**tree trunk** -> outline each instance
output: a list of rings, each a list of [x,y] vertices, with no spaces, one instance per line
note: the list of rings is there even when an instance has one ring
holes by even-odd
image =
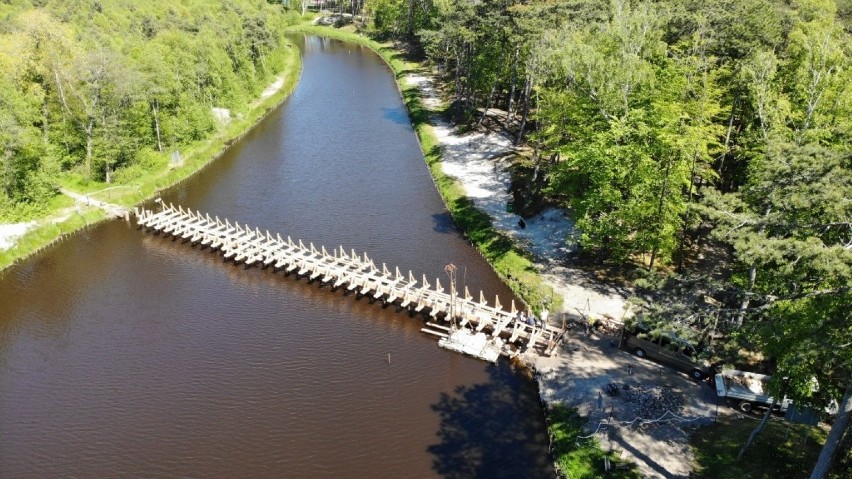
[[[487,98],[485,106],[481,117],[478,123],[481,124],[484,120],[492,104],[493,98],[495,94],[496,90],[497,83],[497,79],[495,78]]]
[[[522,116],[517,137],[516,136],[515,144],[520,143],[523,137],[527,119],[529,111],[529,100],[532,80],[531,79],[531,75],[527,74],[525,78],[525,84],[523,93],[522,98],[524,104]]]
[[[408,0],[407,24],[406,29],[406,34],[409,38],[413,36],[414,26],[414,0]]]
[[[48,104],[49,103],[45,102],[42,107],[42,129],[43,141],[46,145],[49,141],[49,118]]]
[[[462,62],[460,50],[456,45],[455,49],[456,57],[456,64],[454,84],[455,86],[455,92],[456,108],[458,108],[460,104],[462,92],[461,91],[461,68]]]
[[[810,479],[824,479],[828,471],[831,466],[838,447],[844,434],[848,430],[850,419],[850,413],[852,413],[852,380],[850,380],[846,388],[837,416],[810,477]]]
[[[745,312],[750,303],[750,295],[753,290],[756,278],[756,272],[757,268],[756,264],[752,263],[749,270],[749,284],[748,289],[741,305],[740,310],[736,317],[736,324],[737,328],[742,326],[744,319]],[[764,214],[764,218],[768,217],[771,211],[771,207],[768,207]],[[761,226],[760,233],[763,233],[765,226]]]
[[[667,162],[663,186],[659,200],[657,214],[658,219],[662,224],[662,213],[665,199],[667,192],[668,185],[672,160]],[[654,247],[653,247],[648,269],[652,271],[659,248],[659,234],[658,232],[656,239]],[[659,227],[658,231],[663,228]]]
[[[495,94],[499,78],[499,76],[496,72],[489,93],[486,99],[486,103],[481,117],[478,123],[481,125],[487,115],[488,111],[493,103],[493,98]],[[503,58],[502,48],[501,53],[498,59],[498,65],[502,64]]]
[[[695,184],[696,176],[697,160],[696,155],[693,155],[691,168],[690,179],[687,198],[687,208],[684,214],[679,248],[680,254],[678,259],[677,272],[682,274],[683,270],[683,262],[685,254],[685,248],[687,233],[687,225],[691,211],[691,207],[693,196],[693,189]]]
[[[763,429],[771,414],[777,402],[777,398],[773,396],[773,401],[760,422],[756,427],[751,433],[747,441],[740,450],[737,457],[737,461],[740,461],[743,457],[748,448],[752,445],[758,433]]]
[[[86,151],[85,164],[87,176],[88,180],[92,178],[92,173],[91,162],[93,151],[93,138],[94,118],[90,117],[88,122],[85,128],[86,138]]]
[[[756,272],[757,266],[754,264],[752,264],[749,269],[749,285],[744,298],[741,304],[740,309],[736,317],[736,327],[739,328],[741,327],[744,321],[745,310],[747,310],[750,303],[750,295],[753,289],[755,283],[756,277]]]
[[[726,133],[723,151],[721,157],[718,172],[720,179],[720,185],[722,192],[726,192],[725,179],[724,173],[725,159],[729,153],[730,143],[735,115],[735,111],[738,99],[736,97],[732,104],[728,127]]]
[[[465,86],[465,95],[464,108],[466,116],[475,110],[475,100],[474,95],[475,95],[473,86],[472,61],[474,56],[472,43],[468,42],[466,45],[466,73],[467,71]]]
[[[10,148],[6,148],[4,154],[4,179],[3,184],[5,193],[8,198],[12,198],[14,193],[13,188],[13,183],[12,179],[13,175],[12,166],[12,161],[13,153]]]
[[[519,49],[516,49],[515,52],[512,65],[511,84],[510,89],[506,111],[507,111],[505,128],[508,128],[513,114],[514,98],[516,90],[517,78],[517,65],[519,54]]]
[[[157,142],[158,151],[162,152],[163,148],[162,144],[161,137],[160,125],[158,115],[158,101],[154,100],[152,104],[152,108],[154,117],[155,127]]]

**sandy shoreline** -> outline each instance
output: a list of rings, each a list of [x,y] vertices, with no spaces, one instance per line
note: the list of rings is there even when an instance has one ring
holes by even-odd
[[[6,224],[0,224],[0,252],[11,248],[16,244],[17,240],[33,227],[37,224],[34,220],[29,222]]]

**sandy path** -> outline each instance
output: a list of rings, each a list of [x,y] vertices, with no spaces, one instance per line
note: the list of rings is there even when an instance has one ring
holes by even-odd
[[[561,403],[574,407],[589,418],[588,432],[598,439],[604,449],[611,449],[637,464],[644,477],[685,478],[689,476],[693,459],[688,437],[695,426],[712,420],[715,409],[715,393],[708,384],[693,381],[687,375],[646,360],[641,360],[613,346],[617,338],[610,337],[591,339],[572,333],[554,357],[544,357],[534,353],[525,355],[526,360],[535,367],[542,399],[548,404]],[[564,298],[563,312],[576,317],[580,313],[621,319],[628,313],[626,300],[633,291],[603,283],[588,272],[572,266],[568,255],[572,250],[565,239],[574,232],[573,223],[564,211],[547,209],[536,217],[526,220],[526,229],[518,228],[520,216],[506,211],[511,179],[504,158],[514,151],[512,140],[503,134],[491,132],[457,133],[451,125],[434,115],[432,121],[434,132],[442,148],[442,165],[446,174],[458,180],[477,207],[491,217],[496,227],[536,256],[534,263],[544,281]],[[606,396],[603,388],[610,383],[632,386],[658,386],[670,388],[683,399],[683,407],[676,410],[681,419],[649,424],[624,424],[636,419],[622,398]],[[409,75],[406,80],[420,89],[424,105],[434,111],[441,106],[440,96],[431,79],[421,75]],[[598,430],[598,424],[611,419],[614,425]],[[551,315],[558,321],[560,315]]]
[[[271,96],[281,89],[284,84],[284,80],[283,76],[279,77],[271,84],[261,93],[261,99],[265,99]]]
[[[442,149],[442,165],[445,173],[459,181],[478,208],[490,216],[496,228],[505,233],[537,257],[535,264],[541,273],[544,281],[564,298],[563,311],[576,316],[578,308],[598,316],[607,315],[618,320],[625,314],[626,298],[631,292],[605,286],[592,279],[584,272],[569,265],[566,258],[573,248],[566,244],[566,238],[574,232],[573,223],[565,212],[557,209],[547,209],[534,218],[525,220],[527,226],[523,229],[518,226],[520,216],[506,211],[506,206],[512,197],[509,191],[511,180],[510,175],[502,158],[515,150],[511,138],[499,133],[489,132],[476,132],[457,134],[453,127],[435,115],[432,120],[433,129]],[[418,87],[422,93],[424,105],[431,110],[437,109],[442,103],[432,80],[422,75],[408,75],[407,82]]]

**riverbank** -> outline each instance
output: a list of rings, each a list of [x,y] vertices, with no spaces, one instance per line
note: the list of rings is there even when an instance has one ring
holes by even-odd
[[[394,71],[433,178],[456,222],[501,276],[527,303],[539,307],[550,294],[555,298],[547,304],[556,323],[563,318],[606,317],[618,322],[630,314],[627,298],[634,292],[628,287],[605,281],[590,270],[572,263],[573,248],[563,240],[573,232],[573,224],[567,212],[549,208],[533,218],[526,218],[523,229],[518,224],[520,216],[508,211],[511,157],[518,153],[506,131],[482,129],[462,133],[440,117],[445,105],[429,71],[417,64],[405,62],[400,51],[349,32],[319,27],[300,27],[300,31],[347,40],[369,46],[385,59]],[[571,335],[555,356],[547,358],[533,352],[519,358],[534,371],[541,399],[550,416],[548,422],[557,466],[566,474],[583,470],[603,472],[602,455],[595,451],[606,450],[614,464],[621,464],[615,477],[689,477],[694,457],[688,441],[695,426],[711,421],[715,397],[713,389],[673,370],[637,358],[612,346],[618,338]],[[680,399],[675,411],[662,421],[641,421],[623,397],[600,396],[606,385],[616,382],[649,394],[659,390],[671,391]],[[564,422],[564,415],[577,422],[577,414],[584,420],[582,445],[566,435],[578,434],[576,424]],[[612,426],[599,426],[612,420]],[[575,413],[561,415],[566,409]]]
[[[177,165],[165,164],[159,168],[142,173],[127,183],[77,182],[70,177],[60,181],[62,188],[105,202],[129,208],[157,196],[160,192],[186,180],[200,171],[220,156],[235,142],[245,135],[285,99],[289,96],[297,84],[301,70],[301,62],[298,48],[288,41],[285,46],[287,53],[286,67],[260,95],[252,100],[246,113],[218,122],[219,128],[210,138],[183,147],[179,154],[180,160]],[[60,194],[53,200],[47,214],[32,221],[0,226],[0,272],[21,260],[35,254],[72,233],[111,217],[99,207],[82,204]]]
[[[463,184],[445,171],[445,159],[452,155],[448,143],[461,135],[447,134],[441,128],[443,105],[434,90],[434,95],[427,95],[417,82],[412,82],[411,78],[422,77],[430,73],[422,65],[406,60],[401,52],[389,43],[381,43],[358,34],[352,29],[339,29],[314,25],[298,25],[289,31],[313,34],[354,42],[372,49],[387,63],[394,73],[400,93],[407,107],[410,120],[419,140],[420,146],[434,182],[459,229],[479,251],[498,275],[529,307],[538,312],[545,306],[552,311],[561,311],[563,303],[561,296],[543,282],[529,252],[518,246],[507,233],[497,228],[492,219],[469,197]],[[456,153],[464,156],[466,151]]]

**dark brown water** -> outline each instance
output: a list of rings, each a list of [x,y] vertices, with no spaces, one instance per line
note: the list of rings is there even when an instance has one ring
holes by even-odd
[[[435,340],[419,332],[420,320],[280,273],[225,262],[214,252],[145,232],[118,220],[89,229],[7,272],[0,280],[0,478],[92,477],[391,477],[552,477],[542,416],[533,384],[505,364],[494,366],[437,348]],[[444,279],[443,266],[451,261],[459,267],[459,282],[509,300],[510,294],[480,257],[456,231],[433,186],[390,72],[373,53],[352,45],[313,37],[302,40],[304,69],[298,88],[286,103],[220,160],[164,199],[328,247],[339,245],[367,252],[377,261]]]

